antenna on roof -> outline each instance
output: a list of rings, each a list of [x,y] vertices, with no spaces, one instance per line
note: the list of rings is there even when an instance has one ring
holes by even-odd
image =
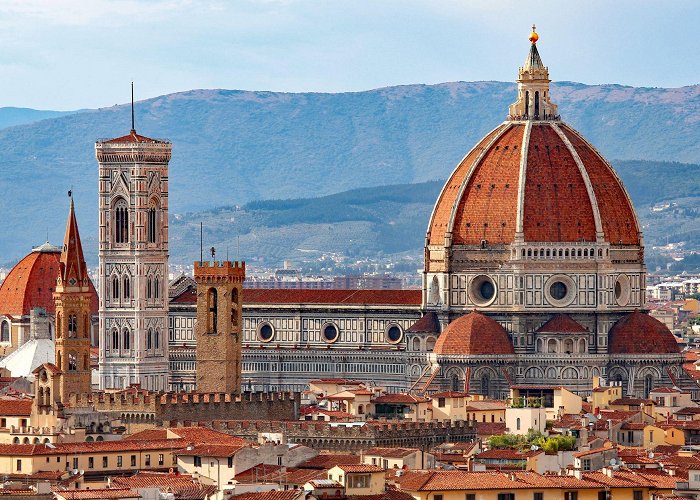
[[[200,266],[204,265],[203,264],[203,222],[200,221]]]
[[[131,85],[131,133],[135,135],[135,126],[134,107],[134,85],[132,80]]]

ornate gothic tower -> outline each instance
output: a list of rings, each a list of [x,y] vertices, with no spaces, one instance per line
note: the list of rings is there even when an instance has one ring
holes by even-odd
[[[220,262],[195,262],[195,279],[197,283],[197,315],[196,330],[197,348],[196,357],[197,361],[196,384],[198,392],[222,392],[227,393],[240,392],[241,380],[241,332],[242,310],[242,289],[245,276],[245,263]]]
[[[166,390],[168,386],[167,319],[168,309],[167,281],[168,271],[168,163],[171,157],[172,143],[138,135],[133,128],[128,135],[110,140],[101,140],[96,143],[96,155],[99,165],[99,204],[100,352],[100,389],[121,388],[138,382],[144,388],[157,391]]]
[[[65,401],[69,393],[87,393],[91,391],[90,354],[90,309],[92,295],[90,289],[90,283],[84,258],[74,208],[73,200],[71,197],[69,216],[60,261],[59,274],[54,294],[56,319],[55,364],[60,370],[60,377],[58,385],[58,394],[54,393],[57,401]]]

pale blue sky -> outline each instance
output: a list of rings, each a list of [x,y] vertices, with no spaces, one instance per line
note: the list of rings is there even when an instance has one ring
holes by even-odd
[[[661,1],[594,0],[536,1],[514,0],[239,0],[221,1],[151,0],[0,0],[0,105],[64,110],[128,102],[129,82],[135,79],[137,99],[196,88],[330,92],[368,89],[399,84],[484,80],[512,81],[527,52],[529,27],[535,21],[541,37],[538,46],[554,80],[671,87],[700,83],[700,2],[688,0]]]

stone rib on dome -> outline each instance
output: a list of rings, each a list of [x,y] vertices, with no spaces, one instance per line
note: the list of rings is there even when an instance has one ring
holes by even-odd
[[[479,312],[475,311],[458,318],[450,323],[440,335],[434,347],[433,352],[439,355],[507,355],[515,353],[513,347],[506,331],[498,322]]]
[[[621,354],[665,354],[680,353],[680,349],[673,335],[665,325],[655,318],[647,314],[642,313],[637,310],[624,316],[614,324],[609,333],[609,351],[610,355]]]

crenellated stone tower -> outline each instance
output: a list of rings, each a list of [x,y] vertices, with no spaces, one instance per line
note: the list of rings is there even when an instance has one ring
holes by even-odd
[[[241,335],[243,283],[245,279],[245,263],[225,261],[223,262],[195,262],[194,276],[197,283],[197,313],[196,332],[197,346],[196,357],[197,361],[196,386],[198,392],[239,393],[241,385]]]
[[[99,271],[100,389],[121,388],[138,382],[143,388],[156,391],[166,390],[168,386],[167,320],[168,308],[167,282],[168,272],[168,167],[172,146],[169,141],[152,139],[137,134],[132,125],[129,135],[109,140],[101,140],[96,143],[96,155],[99,165]]]
[[[90,282],[84,257],[75,214],[73,200],[71,197],[69,215],[59,266],[59,274],[54,294],[56,318],[55,365],[61,371],[57,387],[58,393],[53,392],[57,401],[66,401],[70,393],[85,393],[91,391],[90,348],[90,311],[91,299]]]

